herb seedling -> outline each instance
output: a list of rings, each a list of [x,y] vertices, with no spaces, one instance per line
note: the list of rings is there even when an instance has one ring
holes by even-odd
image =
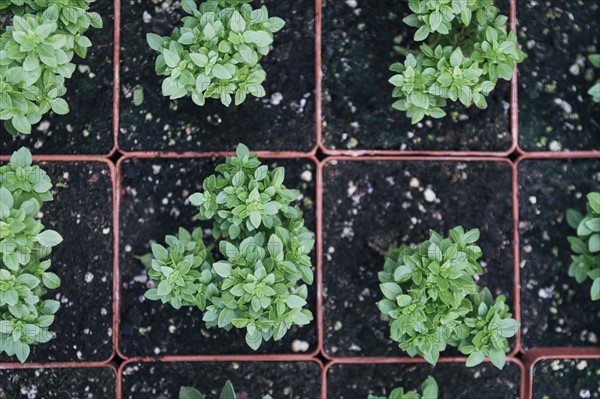
[[[595,83],[588,91],[588,94],[593,97],[592,98],[595,103],[600,103],[600,78],[598,79],[597,79]],[[592,63],[594,67],[599,68],[600,68],[600,54],[591,54],[589,57],[590,62]]]
[[[266,74],[259,62],[270,50],[269,46],[273,43],[273,34],[282,29],[285,23],[282,19],[275,17],[270,18],[266,6],[253,10],[249,3],[253,0],[209,0],[202,3],[198,7],[195,0],[181,0],[182,10],[190,15],[183,18],[183,26],[175,29],[170,37],[162,37],[153,33],[147,34],[147,41],[151,48],[159,53],[156,62],[156,71],[158,75],[168,76],[162,82],[162,94],[173,100],[189,95],[198,106],[203,106],[207,98],[220,99],[223,105],[228,106],[232,103],[232,95],[236,105],[243,103],[249,94],[258,97],[263,97],[266,93],[262,84],[266,78]]]
[[[70,111],[66,101],[62,97],[66,94],[65,79],[71,78],[76,66],[71,62],[75,54],[84,59],[92,42],[84,35],[90,27],[102,28],[102,20],[98,13],[88,12],[89,4],[96,0],[74,0],[66,1],[44,0],[6,0],[0,2],[0,17],[7,13],[12,16],[12,22],[0,36],[0,119],[9,133],[15,135],[19,133],[30,134],[32,125],[39,122],[44,114],[51,111],[62,116]]]
[[[459,101],[467,107],[473,104],[482,109],[488,108],[486,98],[496,86],[498,79],[511,80],[515,64],[524,61],[525,55],[518,47],[516,35],[513,31],[507,34],[505,27],[508,17],[499,14],[499,10],[494,6],[492,0],[463,1],[449,0],[409,0],[409,7],[413,13],[403,19],[406,24],[417,29],[413,39],[417,42],[425,42],[415,51],[402,48],[395,49],[406,56],[404,63],[394,63],[390,69],[397,74],[390,79],[390,83],[394,86],[393,97],[399,99],[393,103],[393,108],[404,111],[414,125],[427,116],[434,118],[442,118],[447,114],[443,109],[449,100],[453,102]]]
[[[181,387],[179,395],[179,399],[205,399],[204,395],[194,388],[190,387]],[[238,399],[231,381],[228,380],[222,390],[219,397],[221,399]],[[264,395],[261,399],[272,399],[271,395]]]
[[[594,301],[600,300],[600,192],[592,192],[587,195],[587,212],[585,216],[575,210],[571,209],[567,211],[567,220],[569,225],[577,231],[577,236],[572,236],[568,237],[573,255],[571,256],[572,262],[569,269],[569,276],[574,277],[578,283],[582,283],[588,278],[593,281],[590,291],[591,299]]]
[[[369,395],[368,399],[438,399],[438,387],[437,383],[433,377],[429,376],[423,383],[421,387],[422,391],[422,395],[416,392],[409,391],[405,393],[403,388],[396,388],[390,393],[389,397],[383,396],[379,396]]]
[[[217,166],[218,176],[212,175],[203,181],[203,192],[192,194],[188,201],[199,210],[197,219],[213,221],[212,235],[218,242],[220,256],[214,258],[204,243],[202,228],[197,228],[192,233],[180,228],[178,236],[166,236],[167,247],[153,243],[151,262],[147,257],[145,264],[150,267],[149,276],[158,285],[146,292],[146,298],[169,303],[177,309],[183,306],[197,306],[204,314],[203,319],[208,327],[218,327],[228,331],[233,328],[246,329],[246,343],[256,351],[263,341],[280,340],[293,325],[302,326],[309,324],[313,317],[312,313],[304,308],[308,292],[305,283],[311,285],[314,279],[310,255],[314,242],[314,235],[305,227],[302,210],[290,204],[299,197],[299,192],[284,187],[285,170],[281,167],[269,171],[247,147],[240,143],[234,157],[228,157],[225,163]]]
[[[411,356],[420,355],[433,365],[437,363],[440,353],[449,345],[458,348],[460,352],[468,356],[466,365],[470,367],[481,363],[487,355],[494,365],[501,369],[506,362],[507,338],[514,336],[519,328],[519,323],[512,318],[504,296],[500,296],[494,301],[488,288],[479,289],[474,278],[482,274],[483,270],[477,261],[483,253],[476,243],[481,233],[476,229],[466,232],[459,226],[451,230],[447,239],[431,230],[430,238],[414,249],[404,244],[399,248],[393,248],[386,254],[384,270],[378,274],[384,299],[377,304],[384,318],[390,321],[390,337]]]
[[[41,299],[49,289],[57,289],[60,285],[60,278],[49,270],[52,261],[43,259],[49,256],[52,248],[62,242],[62,237],[54,230],[45,230],[43,225],[36,217],[44,202],[52,201],[50,178],[39,166],[32,166],[32,156],[26,148],[22,148],[11,156],[10,161],[7,165],[0,167],[0,353],[4,352],[9,356],[16,355],[19,361],[24,362],[30,354],[30,346],[49,341],[53,336],[48,330],[59,307],[59,301]]]

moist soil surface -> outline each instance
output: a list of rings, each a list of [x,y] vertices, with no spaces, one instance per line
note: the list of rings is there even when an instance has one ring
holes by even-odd
[[[301,328],[294,327],[280,341],[263,343],[256,353],[245,344],[245,330],[232,329],[228,332],[217,328],[207,329],[202,320],[202,312],[196,307],[182,307],[179,311],[158,301],[149,301],[144,298],[144,293],[153,286],[143,265],[136,257],[150,252],[150,242],[164,242],[165,235],[176,234],[180,226],[190,231],[199,226],[209,229],[213,224],[193,220],[198,210],[189,204],[187,196],[202,190],[202,183],[205,178],[215,173],[214,168],[224,160],[206,158],[173,160],[165,159],[127,160],[122,165],[122,194],[120,215],[121,281],[121,314],[120,349],[125,356],[186,355],[217,354],[292,353],[293,342],[298,340],[294,346],[303,349],[300,353],[312,352],[316,347],[316,321]],[[315,231],[315,166],[311,160],[267,160],[262,162],[272,167],[276,165],[286,167],[286,187],[299,189],[303,197],[299,203],[304,213],[306,225],[311,231]],[[309,286],[308,307],[316,317],[316,286]],[[206,243],[214,242],[208,233]]]
[[[545,347],[598,346],[600,331],[598,324],[600,317],[600,303],[590,301],[591,279],[581,284],[567,274],[571,260],[571,249],[566,237],[577,234],[566,222],[566,211],[571,208],[585,213],[587,193],[600,188],[600,160],[525,160],[518,165],[520,192],[520,220],[519,224],[521,263],[522,343],[524,348]]]
[[[545,0],[517,0],[517,17],[520,22],[519,31],[519,40],[529,57],[519,67],[519,83],[520,147],[527,151],[568,150],[600,150],[600,105],[593,102],[591,96],[587,92],[600,77],[600,69],[595,68],[588,59],[588,55],[600,52],[600,38],[597,33],[600,29],[600,3],[594,1],[576,0],[555,1]]]
[[[114,370],[108,367],[100,367],[96,368],[46,368],[24,369],[0,369],[0,399],[17,399],[21,398],[34,399],[47,399],[51,398],[60,399],[109,399],[115,397],[116,389],[116,374]]]
[[[67,93],[64,97],[70,108],[70,113],[66,115],[55,115],[52,111],[42,117],[41,122],[33,126],[31,135],[19,135],[15,138],[6,132],[0,122],[0,154],[6,155],[23,146],[29,147],[34,154],[107,154],[112,150],[114,143],[112,125],[113,91],[113,0],[98,0],[91,4],[91,10],[99,13],[103,20],[103,29],[90,28],[85,35],[93,42],[85,60],[75,56],[72,61],[77,67],[71,79],[66,80]]]
[[[241,106],[224,107],[219,100],[209,99],[204,107],[199,107],[188,97],[173,101],[161,95],[161,84],[165,77],[156,75],[154,66],[157,55],[146,43],[146,33],[153,32],[165,36],[170,35],[174,27],[181,26],[182,11],[178,1],[124,0],[122,10],[121,47],[121,110],[120,147],[126,151],[151,150],[204,152],[222,150],[233,150],[239,142],[252,142],[255,150],[288,150],[308,152],[316,145],[315,122],[314,25],[315,21],[314,0],[259,0],[252,3],[254,9],[266,3],[270,16],[277,16],[286,20],[286,27],[281,31],[276,33],[272,51],[260,61],[268,76],[264,86],[268,95],[260,99],[250,96]],[[144,100],[140,106],[133,105],[133,92],[136,88],[144,91]]]
[[[32,346],[28,362],[59,362],[104,361],[112,355],[113,248],[112,217],[112,185],[110,171],[105,163],[58,162],[39,163],[52,179],[54,200],[43,205],[41,222],[48,228],[59,232],[65,241],[55,247],[50,257],[52,264],[50,270],[60,277],[61,285],[58,289],[49,291],[43,299],[57,299],[61,304],[50,330],[56,337],[44,344]],[[1,354],[0,362],[17,362],[16,358]]]
[[[600,397],[600,385],[599,381],[600,371],[600,359],[545,359],[535,363],[533,371],[533,384],[532,399],[590,398],[596,398]]]
[[[123,369],[123,399],[169,399],[178,397],[180,387],[194,387],[205,395],[207,399],[218,398],[222,388],[227,380],[231,381],[237,394],[237,399],[251,399],[260,398],[264,395],[269,394],[274,398],[299,399],[315,399],[320,397],[321,389],[321,368],[316,362],[218,362],[204,363],[179,362],[175,363],[130,363]]]
[[[405,58],[394,50],[395,45],[418,50],[418,45],[413,40],[415,29],[405,25],[402,19],[411,13],[407,2],[394,0],[365,1],[341,1],[323,0],[323,36],[322,40],[323,68],[323,143],[328,149],[425,150],[453,150],[508,151],[511,145],[509,109],[510,82],[501,81],[488,99],[489,107],[485,110],[480,110],[474,106],[468,109],[459,103],[453,103],[446,108],[447,116],[441,119],[428,118],[414,126],[404,112],[393,109],[392,86],[388,81],[393,75],[389,68],[394,62],[402,62]],[[508,0],[495,1],[505,16],[509,14]]]
[[[476,398],[497,399],[518,399],[521,376],[521,370],[517,364],[508,361],[502,372],[489,363],[485,363],[469,369],[462,363],[439,363],[435,368],[427,364],[337,364],[331,367],[327,374],[327,392],[329,398],[344,399],[366,398],[370,394],[387,397],[393,389],[401,387],[406,391],[417,391],[422,394],[421,385],[429,375],[436,379],[439,389],[439,399],[472,399]]]
[[[508,297],[507,304],[513,309],[513,232],[511,191],[512,173],[509,164],[496,162],[467,163],[463,162],[331,161],[324,167],[323,222],[323,299],[325,352],[333,356],[408,356],[389,337],[388,323],[381,320],[376,303],[382,299],[377,273],[383,269],[384,255],[391,246],[397,246],[402,243],[417,244],[428,238],[430,228],[446,236],[450,228],[461,225],[467,229],[479,227],[481,234],[479,244],[484,252],[480,261],[485,272],[478,282],[481,287],[487,286],[495,296],[503,294]],[[442,356],[458,354],[456,350],[448,349]]]

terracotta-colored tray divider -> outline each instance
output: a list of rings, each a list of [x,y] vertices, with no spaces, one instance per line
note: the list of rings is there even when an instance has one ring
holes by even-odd
[[[114,12],[113,39],[113,89],[112,93],[113,97],[112,132],[113,138],[113,148],[107,156],[110,157],[116,154],[119,150],[118,144],[120,120],[120,37],[121,15],[121,0],[114,0],[113,10]]]
[[[317,123],[316,127],[317,131],[317,139],[319,147],[323,153],[333,156],[338,156],[343,155],[355,157],[368,155],[385,156],[408,156],[419,155],[441,157],[455,156],[456,157],[500,157],[507,156],[515,151],[518,147],[518,70],[516,65],[510,85],[510,115],[511,135],[512,141],[510,147],[504,151],[491,151],[437,150],[377,150],[371,149],[349,150],[335,150],[327,148],[323,141],[322,116],[322,50],[321,46],[322,40],[322,0],[316,0],[319,14],[317,32],[318,32],[317,61]],[[510,0],[509,24],[512,31],[517,31],[516,8],[516,0]]]
[[[333,360],[326,365],[323,372],[322,388],[323,394],[323,399],[327,399],[327,373],[332,366],[339,364],[352,364],[356,365],[367,364],[373,365],[374,364],[429,364],[422,358],[418,357],[412,358],[408,357],[408,358],[352,358],[338,358]],[[516,364],[520,370],[521,381],[519,390],[520,392],[520,399],[527,399],[526,392],[526,368],[522,362],[517,358],[511,355],[507,357],[507,361]],[[438,364],[451,363],[465,363],[466,358],[460,357],[440,357]],[[489,363],[489,359],[486,358],[484,363]]]
[[[124,371],[127,366],[133,363],[143,362],[148,363],[161,363],[184,362],[206,363],[215,362],[291,362],[295,361],[312,362],[316,363],[320,367],[322,382],[325,378],[326,368],[321,360],[317,358],[295,358],[291,356],[287,358],[266,357],[261,359],[253,359],[246,356],[242,357],[238,356],[210,356],[198,357],[192,360],[188,357],[184,356],[173,356],[160,358],[153,357],[128,359],[121,364],[118,370],[117,383],[117,394],[116,399],[121,399],[124,397],[122,384]],[[322,399],[326,399],[326,393],[325,386],[322,384]],[[311,383],[311,381],[305,381],[305,383]]]
[[[548,359],[600,359],[600,348],[590,349],[592,348],[537,348],[526,352],[523,361],[525,365],[527,373],[526,388],[527,398],[533,398],[533,381],[534,367],[537,362]]]
[[[545,359],[588,358],[600,358],[600,347],[540,347],[525,351],[522,347],[520,349],[527,373],[527,390],[528,398],[532,398],[533,380],[533,368],[538,361]],[[558,160],[587,159],[600,159],[600,152],[540,152],[536,153],[524,153],[515,161],[515,171],[516,175],[515,184],[515,197],[514,202],[517,221],[519,217],[518,174],[518,167],[520,163],[526,160]],[[517,265],[520,264],[520,255],[518,241],[516,247]]]
[[[113,214],[116,228],[115,271],[114,279],[116,298],[115,308],[116,314],[120,316],[120,306],[123,296],[120,285],[119,258],[119,228],[121,196],[124,192],[121,179],[121,173],[124,161],[134,159],[205,159],[222,158],[235,155],[235,152],[192,153],[180,153],[142,152],[134,154],[128,154],[119,159],[117,163],[116,180],[116,200]],[[317,326],[317,345],[313,351],[305,354],[283,354],[231,355],[195,355],[148,357],[137,357],[131,358],[122,353],[117,342],[115,350],[117,355],[128,361],[145,361],[158,358],[162,361],[215,361],[219,360],[226,361],[245,359],[249,361],[272,361],[276,360],[303,361],[314,360],[323,345],[318,341],[322,335],[318,330],[321,325]],[[314,154],[304,154],[293,156],[286,152],[256,152],[262,160],[277,159],[286,159],[291,160],[302,159],[313,162],[315,166],[316,186],[317,186],[315,195],[318,199],[318,192],[320,183],[318,170],[319,166],[319,161]],[[317,198],[315,214],[317,230],[320,223],[321,215]],[[120,328],[120,320],[118,317],[113,332],[118,340]],[[317,285],[317,320],[321,311],[320,306],[320,293]],[[315,274],[320,275],[318,254]]]
[[[411,360],[409,356],[401,357],[337,357],[327,354],[324,349],[323,304],[322,294],[323,290],[323,249],[322,240],[323,234],[322,230],[323,194],[323,172],[327,163],[334,161],[371,161],[404,162],[418,161],[433,162],[474,162],[503,163],[509,165],[512,171],[512,205],[514,258],[513,267],[513,305],[512,309],[513,317],[520,322],[520,270],[518,260],[519,241],[518,234],[518,203],[516,203],[518,186],[516,166],[509,158],[487,157],[449,157],[445,156],[433,157],[416,156],[406,157],[363,156],[350,158],[341,156],[327,157],[319,165],[317,184],[317,211],[320,217],[317,218],[317,252],[318,260],[317,269],[318,299],[317,297],[319,311],[317,317],[318,331],[321,335],[318,340],[321,345],[320,350],[324,358],[335,361],[341,360],[351,362],[371,362],[375,363],[384,362],[405,362]],[[521,337],[520,329],[515,337],[513,349],[507,354],[507,358],[513,358],[521,351]],[[441,356],[439,361],[454,361],[458,360],[465,361],[467,357],[449,357]]]
[[[118,219],[116,216],[116,199],[117,201],[116,169],[113,163],[108,159],[101,156],[87,155],[72,155],[68,156],[54,155],[33,155],[33,162],[60,162],[64,163],[79,162],[96,162],[105,164],[109,167],[112,190],[112,200],[113,216],[112,220],[113,244],[113,299],[112,310],[113,314],[112,321],[112,349],[111,354],[105,361],[79,362],[27,362],[22,364],[17,362],[0,363],[0,368],[24,368],[47,367],[96,367],[109,364],[115,356],[118,345],[118,337],[115,333],[118,323],[118,312],[117,303],[118,287],[116,279],[118,272]],[[4,155],[0,155],[0,162],[9,162],[10,156]]]

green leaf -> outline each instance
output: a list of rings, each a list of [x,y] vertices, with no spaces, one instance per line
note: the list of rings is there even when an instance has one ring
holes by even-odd
[[[163,57],[164,55],[165,62],[169,67],[174,68],[179,64],[180,60],[181,60],[179,54],[166,48],[162,50]]]
[[[516,319],[509,318],[508,319],[504,319],[500,321],[499,328],[500,332],[503,337],[507,337],[507,338],[511,337],[515,335],[519,329],[519,324]]]
[[[600,278],[595,278],[592,284],[590,292],[591,296],[591,299],[594,301],[600,300]]]
[[[157,291],[158,296],[165,296],[171,293],[173,287],[172,286],[167,280],[162,280],[158,286]]]
[[[502,370],[506,362],[506,357],[505,353],[497,351],[491,351],[489,354],[489,358],[492,363],[499,369]]]
[[[31,125],[27,118],[24,116],[14,116],[11,121],[11,122],[13,126],[17,131],[17,132],[25,134],[30,134],[31,132]]]
[[[296,308],[300,308],[304,306],[308,302],[302,298],[296,295],[291,295],[286,299],[286,303],[289,307],[293,309]]]
[[[217,64],[213,69],[213,74],[216,78],[221,79],[228,80],[226,79],[231,79],[233,76],[225,67],[219,64]]]
[[[45,272],[47,273],[43,273],[42,278],[43,283],[47,288],[51,289],[55,289],[59,287],[60,287],[61,281],[59,277],[54,273]]]
[[[476,352],[471,353],[468,358],[466,362],[466,366],[469,367],[473,367],[483,362],[483,361],[485,357],[483,353],[478,351],[474,351]]]
[[[152,252],[155,258],[160,261],[164,261],[168,259],[169,255],[169,254],[166,248],[159,244],[152,244],[151,247]]]
[[[56,98],[51,100],[51,107],[54,112],[59,115],[64,115],[69,113],[69,108],[68,104],[64,99],[60,98]]]
[[[213,264],[213,268],[218,275],[224,278],[226,278],[230,276],[232,271],[232,267],[229,263],[223,262],[217,262]]]
[[[228,380],[222,390],[219,399],[236,399],[236,395],[232,384],[231,381]]]
[[[164,44],[164,39],[160,36],[154,33],[148,33],[146,36],[147,41],[149,45],[152,49],[159,52]]]
[[[205,397],[197,390],[193,388],[189,387],[181,387],[179,394],[179,399],[205,399]]]
[[[53,247],[61,243],[63,239],[61,235],[55,231],[51,230],[46,230],[37,235],[37,240],[42,246],[47,247]]]

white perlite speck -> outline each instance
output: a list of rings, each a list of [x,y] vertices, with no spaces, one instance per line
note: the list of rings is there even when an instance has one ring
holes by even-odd
[[[292,343],[292,351],[297,353],[298,352],[306,352],[309,348],[310,346],[308,342],[299,340],[294,340]]]
[[[437,198],[435,193],[432,189],[428,188],[424,191],[424,197],[426,202],[433,203],[436,199]]]
[[[409,183],[409,186],[412,188],[418,188],[420,186],[420,182],[417,178],[413,177],[413,179],[412,177]]]
[[[561,144],[557,141],[556,140],[552,140],[549,144],[549,148],[551,152],[552,151],[556,152],[561,150],[562,148]]]
[[[87,284],[88,283],[89,283],[93,281],[94,277],[93,273],[87,272],[84,277],[84,278]]]
[[[271,104],[276,106],[280,104],[282,101],[284,97],[283,97],[282,93],[278,92],[274,93],[273,93],[270,100]]]
[[[303,181],[310,182],[312,181],[312,172],[307,170],[308,171],[304,171],[301,175],[301,178]]]
[[[152,20],[152,16],[146,11],[144,11],[143,14],[143,19],[144,23],[150,23]]]
[[[357,1],[355,0],[346,0],[346,4],[350,7],[352,8],[356,8],[357,6]]]
[[[532,204],[536,204],[537,202],[537,198],[534,196],[530,196],[529,198],[529,202]]]

